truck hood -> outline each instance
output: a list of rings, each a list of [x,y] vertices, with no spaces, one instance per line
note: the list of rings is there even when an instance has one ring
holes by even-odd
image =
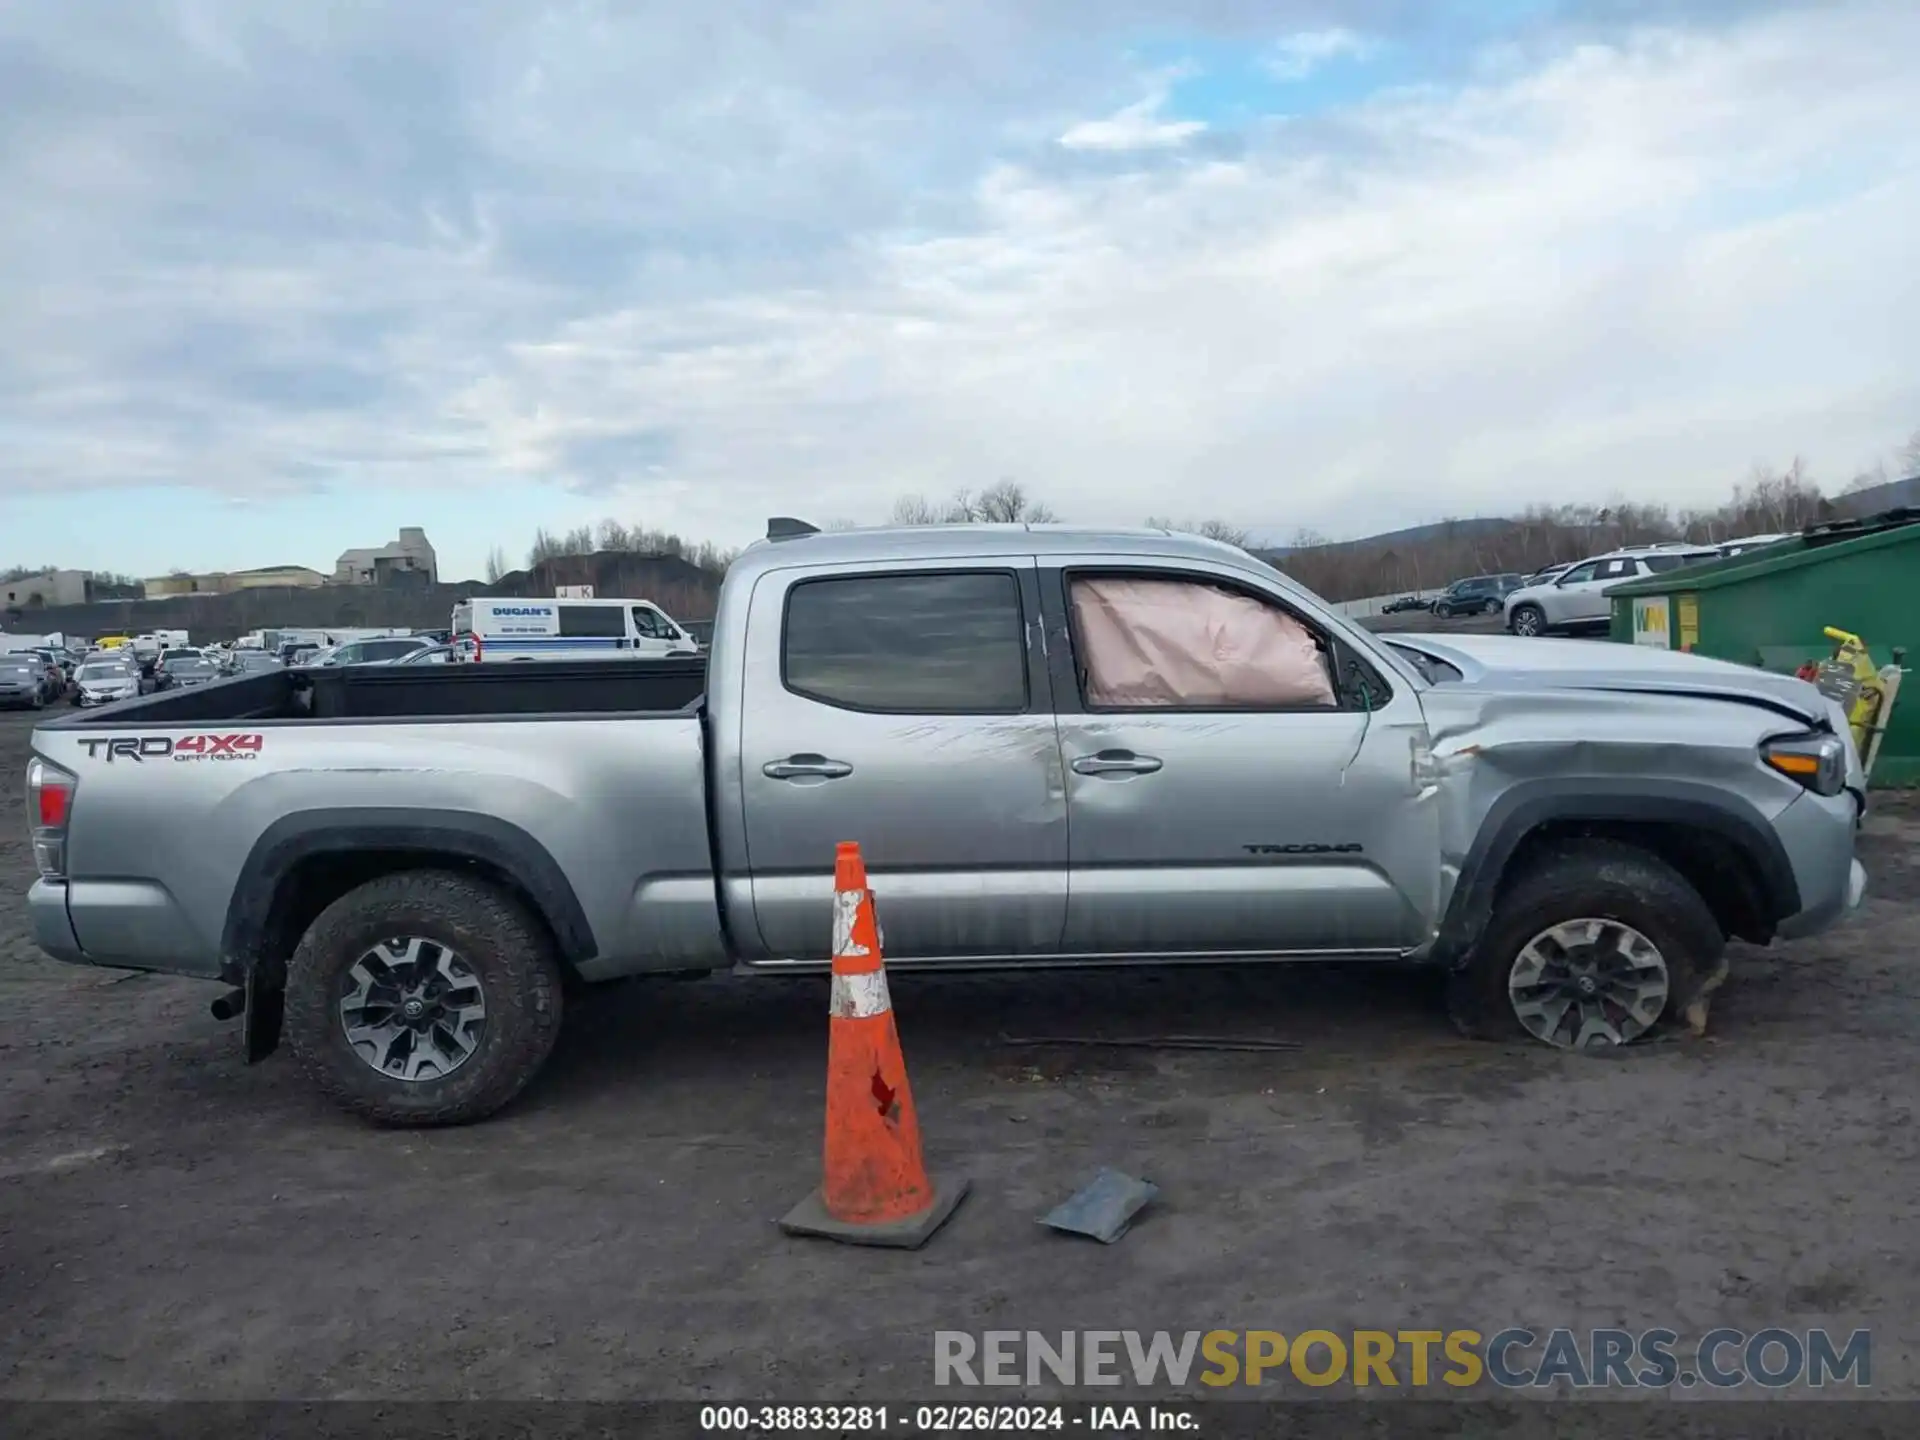
[[[1493,689],[1601,690],[1695,696],[1763,707],[1817,728],[1832,726],[1837,707],[1809,683],[1795,678],[1683,652],[1609,642],[1464,634],[1394,634],[1381,640],[1419,651],[1459,669],[1464,684]]]

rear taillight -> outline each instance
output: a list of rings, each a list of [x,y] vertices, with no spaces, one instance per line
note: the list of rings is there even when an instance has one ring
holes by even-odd
[[[30,760],[27,772],[27,811],[30,823],[30,837],[35,863],[42,877],[53,879],[65,877],[65,840],[77,781],[75,776],[39,758]]]

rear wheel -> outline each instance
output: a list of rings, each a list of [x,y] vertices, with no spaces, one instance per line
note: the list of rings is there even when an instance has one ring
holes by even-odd
[[[406,1126],[451,1125],[483,1119],[515,1098],[545,1063],[558,1036],[562,1010],[560,969],[548,936],[516,900],[490,884],[447,872],[414,870],[362,885],[327,908],[307,931],[288,966],[285,1037],[311,1079],[336,1103],[375,1122]]]
[[[1531,1038],[1569,1050],[1604,1051],[1631,1043],[1694,1001],[1700,978],[1713,974],[1726,944],[1718,921],[1696,890],[1664,861],[1633,846],[1611,841],[1576,841],[1555,847],[1530,860],[1497,901],[1490,923],[1466,966],[1449,976],[1449,1010],[1466,1034],[1489,1039]]]
[[[1523,604],[1514,608],[1510,622],[1513,634],[1524,636],[1539,636],[1544,634],[1546,629],[1544,613],[1539,606],[1532,604]]]
[[[1490,615],[1500,613],[1502,606],[1502,602],[1497,599],[1489,599],[1483,606],[1483,613]]]

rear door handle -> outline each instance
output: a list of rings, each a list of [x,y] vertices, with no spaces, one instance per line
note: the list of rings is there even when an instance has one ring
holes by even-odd
[[[854,773],[851,764],[812,753],[790,755],[787,759],[767,762],[762,768],[764,776],[778,780],[788,780],[804,778],[832,779],[843,778]]]
[[[1071,767],[1076,773],[1091,776],[1146,774],[1158,772],[1164,763],[1156,757],[1140,755],[1128,750],[1104,750],[1092,755],[1080,757],[1071,762]]]

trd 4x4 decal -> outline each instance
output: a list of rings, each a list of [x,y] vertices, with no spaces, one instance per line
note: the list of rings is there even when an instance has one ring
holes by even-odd
[[[204,760],[227,761],[249,761],[257,759],[263,747],[264,736],[257,733],[193,734],[175,739],[163,736],[119,737],[104,739],[86,738],[79,742],[91,759],[103,758],[110,763],[123,759],[138,762],[168,758],[180,762]]]

